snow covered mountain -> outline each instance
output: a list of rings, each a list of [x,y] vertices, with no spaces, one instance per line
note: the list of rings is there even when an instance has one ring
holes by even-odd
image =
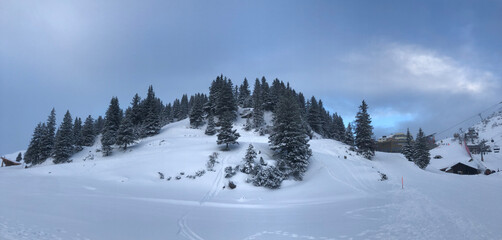
[[[71,163],[55,165],[48,161],[41,165],[26,169],[21,166],[0,168],[0,239],[250,239],[472,239],[502,239],[500,224],[502,217],[502,197],[501,186],[502,174],[465,176],[441,172],[443,161],[448,163],[467,156],[461,146],[446,139],[439,148],[432,150],[431,156],[442,155],[444,159],[433,159],[425,172],[399,154],[377,152],[372,162],[348,150],[348,146],[333,140],[315,138],[309,142],[313,152],[311,163],[303,181],[285,180],[280,189],[272,190],[246,183],[247,174],[239,172],[230,179],[225,178],[224,167],[241,165],[248,145],[253,144],[260,157],[271,164],[272,153],[269,149],[267,136],[259,136],[257,132],[243,130],[245,120],[239,117],[234,126],[240,134],[239,145],[228,151],[221,151],[221,147],[216,145],[216,136],[205,136],[204,130],[191,128],[188,120],[167,124],[157,136],[145,138],[125,151],[115,149],[110,157],[101,157],[99,141],[73,156]],[[481,138],[493,135],[494,143],[501,143],[502,121],[499,115],[490,119],[490,123],[479,126]],[[189,178],[206,169],[207,157],[214,152],[220,153],[213,171],[207,171],[199,177]],[[494,153],[493,158],[486,156],[485,165],[502,159]],[[236,184],[235,190],[227,187],[230,180]],[[17,153],[5,157],[14,159]],[[161,180],[159,172],[165,176]]]

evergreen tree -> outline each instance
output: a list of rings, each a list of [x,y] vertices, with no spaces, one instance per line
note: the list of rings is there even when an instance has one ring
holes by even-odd
[[[403,146],[402,153],[406,158],[409,161],[413,161],[414,149],[413,137],[412,136],[410,133],[409,128],[407,130],[406,144]]]
[[[260,82],[258,78],[256,78],[254,86],[254,88],[252,96],[252,102],[254,110],[259,109],[257,108],[262,108],[262,103],[261,90],[261,86]]]
[[[20,162],[23,158],[22,157],[22,153],[21,152],[17,155],[16,160],[18,162]]]
[[[103,156],[109,156],[111,153],[112,145],[116,144],[118,131],[120,126],[121,114],[121,110],[119,104],[118,98],[114,97],[111,100],[111,101],[105,116],[104,123],[103,131],[101,139]]]
[[[226,118],[230,118],[231,121],[235,120],[236,117],[237,105],[234,98],[232,88],[232,83],[230,80],[226,80],[226,77],[223,81],[219,91],[218,98],[215,100],[217,101],[215,109],[215,116],[219,118],[217,119]]]
[[[104,127],[104,118],[103,120],[102,116],[98,116],[98,120],[97,118],[94,124],[94,131],[95,135],[97,135],[101,134]]]
[[[173,117],[174,118],[177,120],[181,120],[182,119],[181,116],[182,115],[181,110],[181,105],[179,99],[175,99],[173,103],[172,111]]]
[[[125,150],[127,149],[127,146],[133,143],[135,139],[134,132],[134,126],[132,122],[133,117],[131,112],[130,111],[126,113],[126,115],[121,122],[118,132],[116,144],[120,146]]]
[[[319,134],[322,134],[322,123],[320,113],[320,109],[317,101],[313,95],[310,101],[310,105],[309,108],[307,112],[307,121],[313,131]]]
[[[54,107],[51,111],[50,115],[49,115],[46,123],[45,134],[42,141],[43,142],[41,146],[41,158],[44,161],[52,155],[54,148],[55,142],[56,120],[56,115]]]
[[[180,113],[178,121],[184,119],[188,117],[189,109],[189,107],[188,98],[186,94],[184,94],[181,99],[180,106]]]
[[[205,132],[206,135],[210,135],[211,136],[215,134],[216,134],[217,131],[216,128],[214,120],[214,117],[211,115],[209,115],[208,118],[208,122]]]
[[[238,104],[243,107],[246,108],[252,107],[251,94],[250,90],[249,89],[249,84],[247,79],[245,78],[242,84],[239,89],[239,91]]]
[[[280,188],[280,186],[282,182],[285,178],[284,173],[278,168],[274,166],[273,167],[263,168],[262,169],[260,165],[256,165],[256,167],[258,167],[256,176],[253,179],[253,184],[256,186],[261,186],[266,187],[271,189],[275,189]]]
[[[351,124],[349,122],[345,131],[344,143],[350,146],[351,149],[353,149],[354,145],[354,137]]]
[[[374,140],[372,139],[373,133],[373,128],[371,124],[371,120],[370,116],[367,111],[368,107],[364,100],[359,108],[360,109],[356,116],[355,142],[357,149],[358,153],[362,154],[365,158],[370,159],[374,156],[375,152],[374,145]]]
[[[413,161],[416,165],[422,169],[426,168],[430,161],[430,154],[427,145],[427,141],[425,136],[424,133],[421,128],[420,128],[418,133],[416,139],[413,151],[414,151],[413,156]]]
[[[260,130],[265,126],[264,113],[262,108],[260,107],[256,108],[254,108],[253,113],[253,126],[256,130]]]
[[[198,128],[204,124],[204,118],[203,113],[204,115],[202,99],[200,97],[196,97],[193,101],[194,101],[194,106],[193,104],[192,110],[190,114],[190,125],[194,128]]]
[[[229,111],[227,114],[223,116],[220,120],[220,124],[221,128],[220,129],[217,136],[218,137],[217,142],[218,145],[222,144],[226,145],[225,149],[228,150],[229,148],[229,144],[238,144],[237,140],[240,136],[236,129],[232,129],[233,125],[232,124],[232,119],[233,117]]]
[[[248,174],[249,174],[253,171],[255,164],[255,160],[257,156],[257,154],[252,144],[249,144],[249,146],[246,152],[246,154],[244,158],[244,163],[242,169],[241,167],[241,172]]]
[[[85,146],[91,146],[94,144],[95,136],[94,127],[93,125],[94,121],[91,115],[89,115],[86,119],[82,128],[82,145]]]
[[[265,77],[262,77],[261,82],[261,93],[262,107],[264,111],[273,111],[273,103],[270,94],[270,89],[269,85],[266,80]]]
[[[39,123],[35,129],[33,134],[29,145],[27,150],[24,155],[25,163],[34,165],[42,163],[45,159],[42,160],[41,151],[43,140],[45,136],[45,124]]]
[[[305,133],[299,108],[295,97],[291,94],[287,94],[281,98],[277,107],[274,119],[273,131],[269,138],[270,148],[274,150],[279,157],[278,167],[284,172],[286,176],[291,176],[297,180],[301,180],[309,165],[309,159],[312,153],[309,146],[307,134]]]
[[[153,90],[153,86],[150,85],[148,91],[147,97],[144,101],[144,109],[146,113],[146,117],[143,124],[144,128],[144,135],[143,137],[155,135],[159,133],[161,128],[160,115],[160,109],[159,102],[156,98]],[[180,113],[183,118],[186,118],[185,110],[181,109],[181,113]],[[188,108],[188,101],[186,95],[184,95],[185,101],[186,108]]]
[[[132,100],[131,105],[131,120],[133,125],[138,126],[142,123],[143,119],[143,113],[141,104],[141,100],[140,96],[136,93]]]
[[[68,162],[70,161],[69,159],[74,152],[74,137],[72,119],[71,115],[69,111],[67,111],[59,128],[56,135],[54,153],[54,158],[53,162],[56,164]]]
[[[76,152],[81,151],[83,148],[83,143],[82,126],[82,122],[81,118],[76,117],[73,126],[73,137],[74,143],[73,141],[74,147]]]

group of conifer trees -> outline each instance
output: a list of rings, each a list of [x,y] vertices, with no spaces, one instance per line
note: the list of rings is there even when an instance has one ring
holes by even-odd
[[[104,118],[99,117],[95,122],[90,115],[82,126],[81,118],[76,118],[73,122],[70,113],[66,114],[56,133],[55,120],[55,111],[53,110],[47,122],[38,124],[25,156],[25,162],[31,164],[38,164],[53,156],[55,163],[68,162],[72,154],[81,150],[83,146],[92,146],[97,135],[101,134],[101,150],[104,156],[110,155],[114,146],[125,149],[139,139],[158,134],[162,126],[172,122],[189,118],[191,127],[196,128],[206,125],[205,134],[210,135],[217,134],[217,144],[224,145],[225,150],[229,150],[231,145],[236,143],[240,136],[232,124],[236,120],[238,107],[253,109],[248,117],[245,129],[253,129],[262,135],[269,134],[270,147],[277,155],[277,169],[267,169],[267,174],[261,173],[265,177],[277,176],[280,181],[289,178],[301,180],[308,167],[311,151],[308,142],[316,133],[322,137],[329,138],[344,142],[369,159],[374,155],[371,120],[367,111],[367,104],[363,102],[356,117],[355,126],[348,124],[346,128],[341,117],[336,113],[332,114],[324,108],[322,101],[314,97],[306,101],[303,94],[294,90],[288,85],[276,78],[270,86],[264,77],[255,80],[253,91],[250,91],[250,84],[246,78],[240,86],[234,86],[230,79],[221,75],[211,82],[208,96],[200,93],[191,96],[185,95],[166,105],[156,97],[152,86],[149,87],[146,98],[142,100],[137,93],[133,98],[130,106],[124,112],[120,107],[118,98],[112,97]],[[265,112],[273,112],[273,126],[266,126],[265,121]]]
[[[45,123],[39,123],[35,129],[31,140],[24,157],[25,163],[34,165],[42,163],[51,157],[56,164],[70,161],[70,157],[75,153],[82,150],[83,146],[92,146],[94,143],[96,135],[100,133],[103,127],[104,121],[100,116],[96,121],[89,115],[83,124],[81,118],[77,117],[73,119],[69,111],[67,111],[60,126],[56,130],[56,114],[55,109],[53,109]]]
[[[417,166],[423,169],[427,167],[430,162],[430,157],[429,148],[427,142],[427,138],[421,128],[420,128],[415,140],[414,142],[413,137],[410,133],[409,128],[407,131],[407,136],[406,143],[402,150],[403,155],[410,161],[414,162]]]

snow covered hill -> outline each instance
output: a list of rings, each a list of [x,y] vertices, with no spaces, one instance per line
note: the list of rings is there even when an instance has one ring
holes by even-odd
[[[225,152],[216,143],[216,136],[205,136],[203,130],[189,128],[188,120],[173,123],[164,127],[159,135],[143,139],[126,151],[114,150],[112,157],[101,157],[99,142],[75,155],[72,163],[56,165],[49,163],[26,169],[19,166],[0,168],[0,239],[216,239],[433,239],[502,239],[500,224],[502,217],[502,174],[466,176],[445,173],[438,170],[435,161],[424,172],[399,154],[377,153],[372,162],[349,151],[347,146],[334,140],[316,139],[309,141],[313,152],[309,169],[303,181],[284,181],[280,189],[274,190],[253,186],[246,182],[247,175],[239,173],[230,179],[238,186],[234,189],[227,188],[229,179],[224,178],[224,167],[241,164],[248,144],[252,143],[259,152],[258,156],[272,164],[272,154],[268,147],[268,137],[242,130],[245,120],[239,119],[235,125],[241,135],[240,144]],[[214,170],[194,179],[186,177],[205,169],[208,156],[214,152],[220,153]],[[450,151],[445,147],[437,149],[444,155],[453,154],[455,158],[464,157],[461,151]],[[163,173],[170,180],[160,179],[159,172]],[[382,181],[383,173],[388,179]],[[458,149],[451,144],[449,149]]]

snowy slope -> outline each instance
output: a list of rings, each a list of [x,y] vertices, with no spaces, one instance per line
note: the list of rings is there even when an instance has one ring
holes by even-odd
[[[498,173],[488,176],[462,176],[440,172],[432,165],[424,172],[398,154],[377,153],[373,161],[368,161],[347,150],[347,146],[333,140],[317,139],[310,141],[313,154],[308,172],[303,182],[285,181],[280,189],[276,190],[255,187],[245,183],[246,175],[239,173],[231,179],[237,184],[237,189],[222,188],[229,182],[224,177],[223,168],[241,163],[248,145],[252,143],[263,158],[272,163],[267,136],[260,136],[254,132],[246,132],[241,129],[245,121],[240,118],[235,125],[241,134],[240,144],[223,153],[216,144],[216,136],[205,136],[202,130],[190,129],[188,120],[170,124],[163,128],[159,135],[144,139],[127,151],[115,150],[112,156],[104,158],[97,150],[99,143],[75,155],[72,163],[56,165],[50,163],[27,169],[18,166],[0,169],[0,239],[253,239],[502,239],[502,232],[499,227],[502,217],[502,194],[500,190],[502,174]],[[195,179],[183,177],[204,168],[208,157],[213,151],[220,154],[215,170]],[[157,171],[168,177],[183,176],[180,180],[160,180]],[[381,181],[380,172],[386,174],[389,180]],[[400,184],[404,178],[404,190]]]

